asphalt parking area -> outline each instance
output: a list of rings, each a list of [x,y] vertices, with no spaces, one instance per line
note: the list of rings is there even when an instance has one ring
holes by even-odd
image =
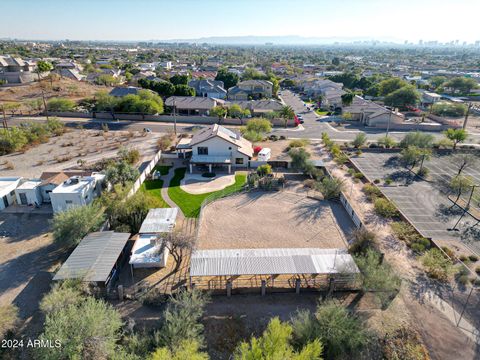
[[[432,156],[431,160],[425,162],[425,166],[430,170],[429,181],[425,181],[416,177],[398,162],[398,153],[389,153],[365,152],[359,156],[355,156],[350,159],[371,183],[377,179],[381,180],[379,187],[388,198],[393,201],[402,213],[417,229],[422,235],[433,240],[462,241],[463,245],[480,255],[480,246],[470,241],[472,239],[462,239],[463,231],[475,223],[474,219],[468,216],[464,217],[456,227],[460,231],[452,231],[460,216],[461,212],[458,208],[450,209],[452,203],[447,197],[446,193],[441,191],[442,185],[448,183],[452,177],[456,175],[459,170],[454,157],[445,155],[441,156]],[[463,174],[472,177],[476,183],[480,183],[480,170],[474,166],[464,170]],[[393,183],[389,185],[383,184],[383,180],[387,178],[393,179]]]

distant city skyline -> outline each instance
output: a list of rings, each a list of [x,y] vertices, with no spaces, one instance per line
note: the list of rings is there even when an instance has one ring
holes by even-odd
[[[5,14],[0,25],[0,38],[35,40],[88,40],[135,41],[188,40],[215,37],[273,36],[277,37],[296,36],[302,37],[297,41],[327,43],[342,39],[346,42],[357,40],[373,40],[399,42],[439,41],[443,43],[458,40],[460,45],[464,42],[474,43],[480,39],[480,34],[476,26],[480,9],[480,0],[470,0],[444,1],[440,0],[405,0],[401,1],[383,0],[344,0],[340,2],[317,0],[179,0],[175,1],[133,0],[7,0],[2,2],[2,10]]]

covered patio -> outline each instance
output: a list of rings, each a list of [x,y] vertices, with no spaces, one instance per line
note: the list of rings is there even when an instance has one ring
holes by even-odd
[[[213,167],[224,166],[228,167],[228,174],[231,174],[231,161],[230,156],[222,156],[200,155],[193,155],[190,160],[189,169],[190,173],[193,173],[194,165],[201,165],[208,166],[208,172],[211,173],[213,172]]]

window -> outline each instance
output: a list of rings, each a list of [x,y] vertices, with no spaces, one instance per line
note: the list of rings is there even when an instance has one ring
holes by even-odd
[[[11,197],[12,196],[15,195],[15,191],[14,190],[10,192]]]
[[[235,162],[237,165],[241,165],[244,164],[244,159],[242,158],[236,158]]]
[[[52,192],[52,190],[46,190],[45,192],[48,194]]]
[[[72,204],[73,203],[72,200],[67,200],[66,199],[65,204]]]
[[[199,155],[208,155],[208,147],[199,147],[197,148],[198,154]]]

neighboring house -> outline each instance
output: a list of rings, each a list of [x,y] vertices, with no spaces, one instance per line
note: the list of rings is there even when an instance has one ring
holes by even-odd
[[[130,86],[126,87],[116,87],[111,90],[109,94],[111,96],[118,97],[122,97],[128,95],[137,95],[138,93],[138,91],[142,90],[142,88]]]
[[[364,99],[359,96],[355,96],[351,105],[347,106],[342,109],[342,113],[350,113],[352,116],[352,120],[356,120],[368,126],[382,126],[387,125],[390,121],[390,124],[397,124],[405,122],[404,115],[396,111],[391,110],[385,107]]]
[[[224,84],[223,81],[209,80],[192,80],[187,84],[191,87],[195,89],[197,96],[204,97],[220,99],[225,99],[227,96],[227,92],[224,88]]]
[[[306,95],[313,98],[321,95],[323,97],[330,97],[331,99],[335,96],[340,96],[346,92],[342,90],[344,84],[340,83],[337,83],[327,79],[321,79],[319,80],[315,80],[306,82],[303,87],[303,90]]]
[[[40,177],[41,183],[38,185],[40,190],[40,194],[42,199],[42,202],[47,203],[51,203],[50,194],[56,187],[60,185],[71,177],[76,176],[91,176],[92,172],[67,171],[65,172],[43,172]]]
[[[22,180],[22,177],[0,177],[0,211],[11,205],[15,202],[15,190],[18,186]]]
[[[283,106],[279,101],[273,100],[252,100],[248,101],[227,101],[225,104],[227,107],[233,104],[237,104],[243,109],[248,109],[252,116],[260,116],[270,112],[276,111],[280,111]]]
[[[238,133],[230,130],[222,126],[216,124],[203,129],[194,134],[190,142],[187,147],[192,150],[192,156],[190,160],[190,171],[192,174],[194,165],[199,165],[208,166],[209,172],[212,172],[213,167],[227,167],[230,174],[232,167],[248,167],[248,161],[253,157],[253,150],[252,143],[244,138]]]
[[[196,97],[173,96],[166,99],[165,105],[175,111],[176,114],[185,115],[209,115],[209,111],[213,109],[216,106],[223,105],[224,101],[219,99]]]
[[[272,82],[265,80],[249,80],[240,82],[235,86],[228,90],[228,100],[247,100],[251,99],[272,98],[273,86]]]
[[[34,205],[36,206],[42,204],[43,200],[41,194],[40,185],[42,181],[39,179],[34,179],[32,180],[28,180],[22,183],[15,189],[16,199],[17,204],[22,205]]]
[[[130,233],[119,233],[112,231],[104,231],[91,233],[85,236],[63,264],[54,277],[53,281],[60,281],[70,279],[79,279],[92,285],[97,287],[102,291],[113,285],[118,277],[123,261],[126,257],[128,252],[128,241],[130,237]]]
[[[167,244],[168,236],[174,229],[178,212],[178,208],[157,208],[155,209],[150,209],[140,228],[138,237],[133,246],[129,263],[133,269],[138,268],[152,268],[165,267],[168,261],[169,251]]]
[[[423,92],[422,97],[422,101],[421,99],[422,104],[426,105],[430,105],[440,101],[442,97],[441,95],[431,92]]]
[[[105,178],[104,174],[93,173],[92,176],[80,177],[82,176],[74,176],[65,181],[54,189],[50,194],[50,198],[54,214],[55,213],[63,211],[75,206],[84,206],[90,204],[94,199],[96,197],[100,195],[102,190],[102,184]]]
[[[57,68],[54,72],[58,74],[63,78],[67,78],[78,81],[82,81],[82,80],[86,79],[86,76],[79,73],[78,70],[69,68]]]
[[[192,71],[191,74],[192,79],[201,79],[214,80],[217,75],[217,72],[215,71]]]
[[[35,74],[33,73],[34,65],[20,58],[14,57],[4,56],[0,56],[0,80],[5,81],[9,84],[27,83],[34,81],[35,77],[34,78]]]

